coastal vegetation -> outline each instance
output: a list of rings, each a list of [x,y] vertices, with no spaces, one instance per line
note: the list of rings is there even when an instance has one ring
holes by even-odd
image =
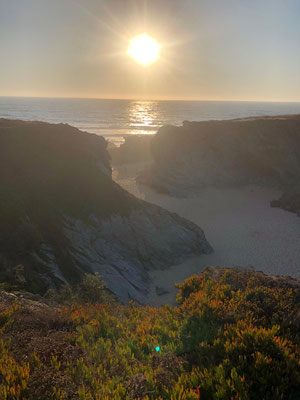
[[[139,399],[148,400],[279,399],[300,399],[300,356],[299,281],[287,278],[280,278],[249,271],[209,268],[203,274],[194,275],[178,286],[177,307],[164,306],[159,308],[138,305],[132,302],[126,306],[120,303],[107,292],[99,277],[86,276],[81,288],[76,288],[77,295],[73,297],[72,290],[61,289],[53,303],[47,305],[44,299],[37,302],[24,295],[15,296],[1,292],[0,399],[82,399],[121,400]]]
[[[300,313],[300,283],[296,279],[264,275],[258,272],[208,267],[202,275],[194,275],[178,286],[177,307],[166,305],[159,308],[143,305],[148,299],[148,270],[164,268],[192,255],[210,253],[212,249],[199,227],[175,214],[135,198],[112,181],[110,164],[105,141],[63,124],[57,125],[0,120],[0,139],[5,151],[1,160],[0,221],[1,226],[0,241],[1,259],[0,288],[0,400],[111,400],[283,400],[298,400],[300,396]],[[290,197],[284,196],[272,205],[298,212],[298,192]],[[102,274],[92,274],[96,269]]]
[[[300,51],[300,0],[255,1],[107,0],[40,1],[0,0],[0,46],[1,50],[0,83],[0,400],[300,400]]]

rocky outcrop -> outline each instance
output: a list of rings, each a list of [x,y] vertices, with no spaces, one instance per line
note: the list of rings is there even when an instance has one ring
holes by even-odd
[[[152,144],[153,165],[141,174],[137,179],[139,183],[149,185],[160,191],[177,196],[185,196],[190,193],[197,192],[204,186],[211,185],[264,184],[277,186],[294,185],[300,178],[300,116],[280,116],[278,117],[266,117],[248,118],[224,121],[184,122],[182,127],[168,126],[161,127],[155,137]]]
[[[89,265],[93,272],[99,272],[106,284],[121,300],[126,302],[130,299],[135,299],[143,303],[147,301],[147,297],[149,281],[147,273],[148,269],[163,269],[181,261],[185,258],[196,254],[209,253],[212,249],[205,239],[203,231],[195,225],[175,214],[170,213],[158,207],[141,203],[142,207],[138,207],[127,216],[114,215],[110,218],[103,221],[92,215],[87,221],[66,218],[64,230],[74,249],[72,256],[77,264]]]
[[[22,281],[29,291],[42,292],[51,287],[57,287],[64,283],[77,283],[85,272],[100,272],[106,285],[125,302],[132,298],[141,302],[145,301],[149,285],[148,270],[152,268],[166,268],[181,261],[187,257],[212,251],[201,229],[196,225],[176,215],[151,204],[137,199],[112,181],[106,141],[101,137],[82,132],[77,129],[64,124],[57,125],[35,122],[0,120],[0,147],[2,151],[0,162],[0,281]]]
[[[296,213],[300,218],[300,188],[295,188],[288,190],[283,193],[283,194],[279,199],[271,201],[271,207],[278,207],[291,212]]]
[[[151,146],[154,137],[155,136],[151,134],[143,135],[133,135],[124,137],[124,142],[119,147],[111,145],[108,147],[108,151],[111,157],[112,163],[113,165],[117,165],[121,164],[143,162],[148,162],[152,161]]]

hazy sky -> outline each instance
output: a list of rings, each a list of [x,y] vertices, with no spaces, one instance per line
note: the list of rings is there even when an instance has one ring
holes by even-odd
[[[0,0],[0,95],[68,97],[87,97],[176,99],[300,101],[300,0],[99,0]],[[150,66],[144,68],[127,55],[128,42],[135,35],[146,32],[161,44],[161,58]]]

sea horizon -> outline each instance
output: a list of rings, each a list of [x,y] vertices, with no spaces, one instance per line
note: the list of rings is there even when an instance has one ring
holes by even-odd
[[[233,100],[225,99],[198,99],[176,98],[175,99],[169,98],[153,98],[131,97],[126,98],[116,97],[93,97],[61,96],[35,96],[26,95],[28,96],[12,95],[0,95],[0,99],[3,98],[41,99],[59,99],[82,100],[106,100],[129,101],[151,101],[170,102],[174,101],[175,102],[216,102],[247,103],[291,103],[289,104],[299,103],[300,105],[300,100],[293,101],[291,100],[251,100],[231,99]]]
[[[29,121],[39,121],[53,123],[66,123],[86,132],[101,135],[118,145],[122,142],[126,136],[134,134],[155,134],[162,125],[175,125],[180,126],[184,120],[192,121],[221,120],[249,117],[294,114],[300,114],[300,102],[270,102],[210,100],[149,100],[86,98],[23,97],[5,96],[0,96],[0,118],[17,119]]]

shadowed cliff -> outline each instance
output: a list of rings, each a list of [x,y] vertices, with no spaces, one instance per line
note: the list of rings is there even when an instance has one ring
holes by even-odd
[[[223,121],[184,122],[182,127],[168,126],[161,127],[153,140],[152,145],[153,165],[138,177],[138,182],[149,185],[160,191],[177,196],[182,196],[199,191],[202,187],[210,185],[229,185],[252,184],[270,185],[285,189],[297,185],[300,177],[300,116],[296,115],[289,116],[247,118]]]
[[[298,185],[294,188],[292,188],[283,193],[283,195],[277,200],[275,200],[271,201],[271,206],[274,207],[278,207],[283,209],[287,211],[295,213],[300,217],[300,186]]]
[[[1,150],[0,167],[0,254],[1,280],[14,282],[19,279],[23,279],[30,290],[43,292],[49,287],[56,287],[65,282],[74,283],[81,279],[84,272],[100,272],[108,287],[124,301],[134,298],[142,302],[146,299],[149,282],[147,270],[151,268],[165,268],[180,261],[186,257],[211,251],[211,247],[206,240],[203,231],[196,225],[174,214],[135,198],[112,181],[109,156],[106,150],[106,141],[101,137],[82,132],[77,129],[64,124],[56,125],[38,122],[13,121],[2,119],[0,123],[0,146]],[[23,271],[22,278],[17,273]]]

